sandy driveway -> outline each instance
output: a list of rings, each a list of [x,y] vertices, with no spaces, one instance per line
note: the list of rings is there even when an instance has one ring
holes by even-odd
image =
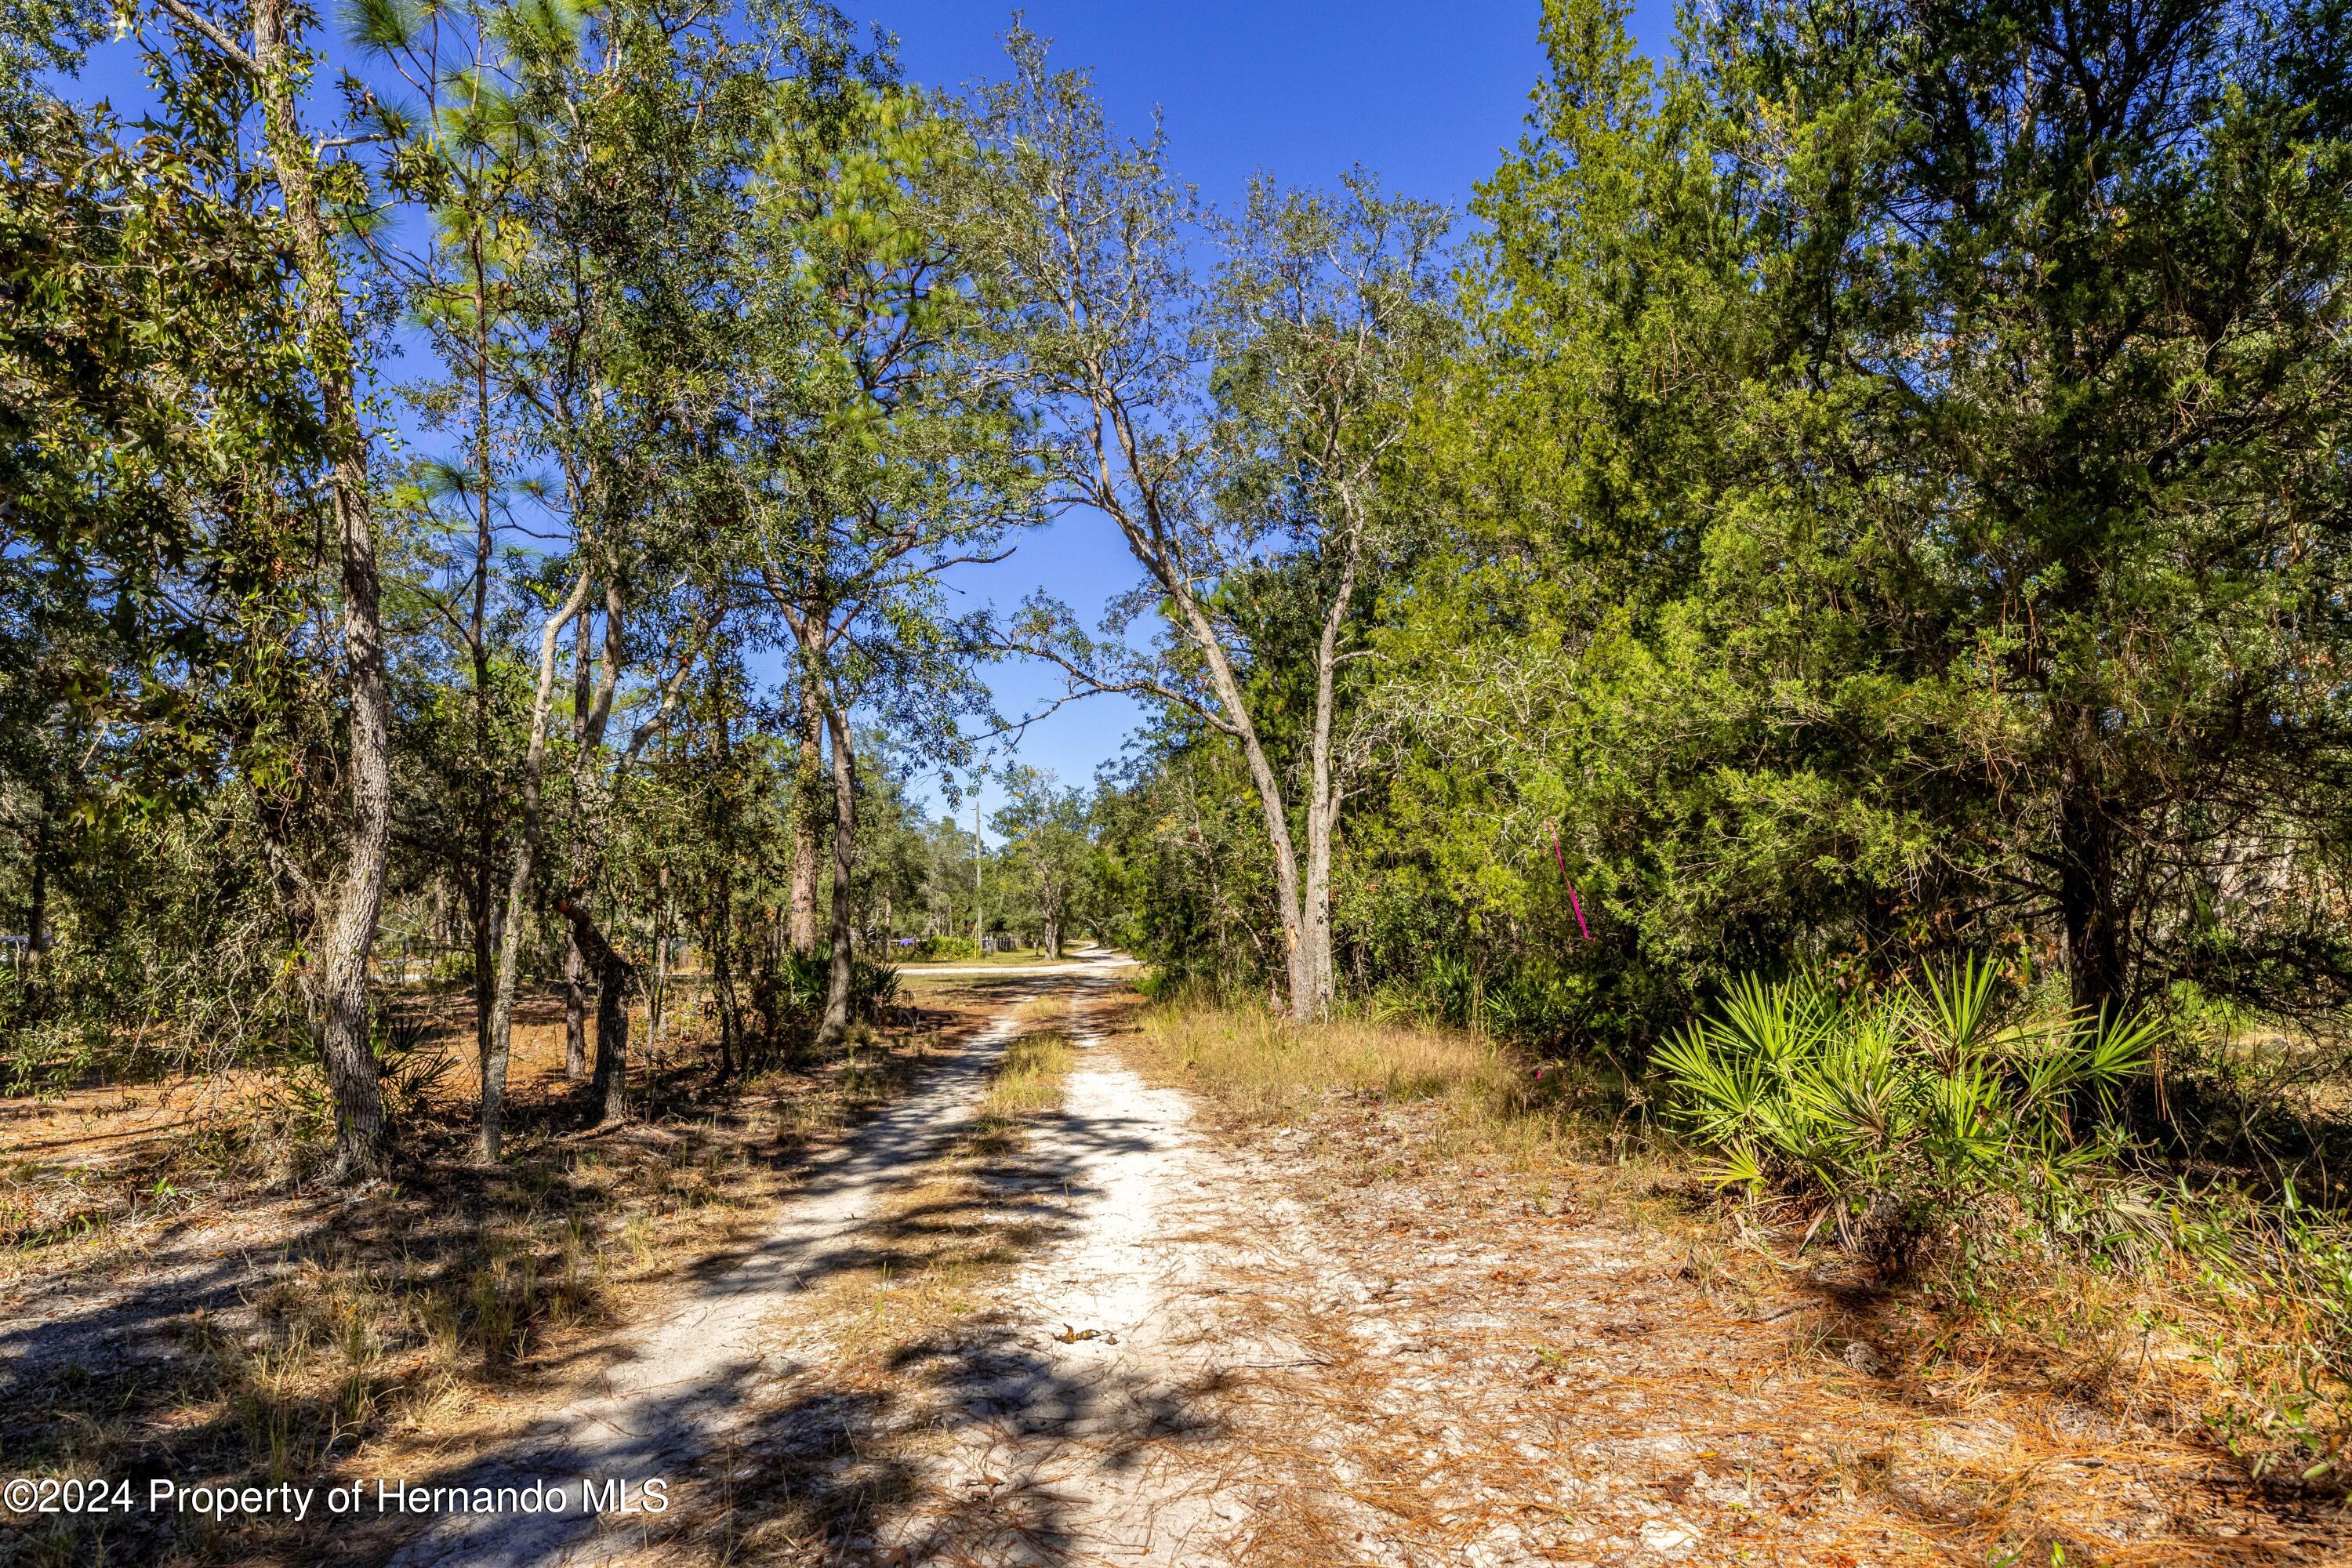
[[[930,1071],[911,1094],[868,1122],[843,1148],[814,1162],[788,1205],[755,1247],[712,1260],[669,1298],[654,1319],[625,1337],[625,1352],[542,1411],[526,1439],[481,1462],[407,1482],[423,1489],[528,1488],[533,1481],[571,1489],[564,1510],[454,1514],[438,1519],[391,1559],[397,1568],[446,1564],[487,1568],[617,1562],[640,1549],[652,1513],[595,1515],[579,1505],[582,1481],[673,1484],[695,1475],[778,1374],[768,1351],[772,1318],[858,1253],[861,1232],[893,1187],[924,1167],[969,1117],[1014,1021],[1009,1009]]]
[[[898,972],[903,978],[943,977],[961,978],[992,978],[1115,976],[1132,976],[1141,971],[1140,963],[1130,956],[1108,950],[1091,950],[1075,953],[1066,960],[1024,964],[1010,964],[911,963],[899,966]]]
[[[1073,998],[1069,1035],[1078,1050],[1057,1110],[1032,1127],[1024,1153],[1031,1193],[1038,1191],[1060,1220],[1056,1238],[991,1290],[990,1322],[961,1339],[929,1409],[933,1443],[917,1446],[920,1490],[912,1506],[877,1529],[874,1550],[885,1562],[1206,1564],[1223,1561],[1216,1484],[1222,1425],[1214,1392],[1238,1373],[1300,1353],[1223,1318],[1217,1275],[1233,1261],[1227,1243],[1247,1185],[1193,1131],[1192,1107],[1179,1091],[1151,1087],[1111,1055],[1081,993]],[[1001,1199],[1018,1199],[1021,1178],[998,1173],[992,1184]]]
[[[507,1513],[449,1517],[423,1527],[391,1559],[397,1568],[723,1561],[1200,1564],[1218,1562],[1233,1509],[1217,1499],[1218,1389],[1252,1369],[1299,1364],[1306,1352],[1280,1337],[1228,1320],[1219,1275],[1243,1263],[1232,1228],[1253,1216],[1248,1179],[1197,1137],[1184,1096],[1149,1085],[1111,1056],[1091,1016],[1113,981],[1092,976],[1066,985],[1076,1059],[1058,1110],[1035,1120],[1017,1152],[981,1161],[975,1205],[956,1225],[1017,1220],[1036,1241],[1023,1262],[991,1275],[974,1305],[943,1337],[901,1352],[891,1398],[877,1401],[846,1384],[835,1362],[822,1287],[889,1250],[885,1231],[908,1224],[904,1201],[947,1161],[1016,1021],[1010,1007],[810,1175],[760,1243],[684,1284],[594,1376],[546,1401],[528,1436],[486,1459],[408,1481],[427,1488],[509,1488],[666,1477],[673,1502],[666,1514]],[[803,1519],[812,1498],[836,1526],[824,1542],[759,1527],[782,1514]],[[1286,1203],[1269,1212],[1299,1245],[1303,1217]]]
[[[1058,1108],[1032,1117],[1013,1144],[965,1134],[992,1062],[1019,1026],[1010,1008],[810,1178],[757,1247],[712,1265],[630,1340],[633,1352],[493,1462],[434,1479],[442,1485],[551,1476],[669,1476],[676,1503],[660,1518],[501,1518],[449,1522],[405,1543],[399,1564],[725,1563],[1209,1568],[1264,1564],[1805,1563],[2046,1562],[2184,1564],[2327,1561],[2340,1534],[2280,1535],[2231,1503],[2229,1472],[2207,1449],[2122,1427],[2087,1405],[1907,1383],[1821,1347],[1833,1297],[1713,1294],[1675,1239],[1532,1191],[1524,1174],[1490,1162],[1425,1162],[1415,1108],[1342,1107],[1290,1133],[1212,1137],[1185,1095],[1139,1078],[1103,1034],[1111,982],[1093,978],[1036,992],[1068,996],[1075,1058]],[[923,1258],[921,1279],[894,1277],[895,1261]]]

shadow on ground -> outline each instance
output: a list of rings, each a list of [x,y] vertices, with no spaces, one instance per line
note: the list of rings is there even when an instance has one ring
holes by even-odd
[[[600,1395],[552,1415],[530,1438],[494,1458],[409,1479],[413,1486],[465,1489],[549,1484],[663,1478],[668,1489],[667,1511],[592,1519],[578,1512],[446,1520],[392,1532],[381,1544],[401,1568],[459,1563],[501,1567],[605,1561],[650,1546],[688,1561],[952,1563],[1052,1560],[1066,1552],[1081,1499],[1040,1479],[1015,1453],[1085,1443],[1117,1470],[1157,1447],[1213,1435],[1194,1413],[1210,1389],[1151,1384],[1050,1353],[1054,1328],[962,1304],[863,1337],[845,1352],[828,1336],[783,1337],[768,1317],[796,1300],[824,1307],[827,1289],[918,1287],[943,1262],[968,1272],[1045,1255],[1068,1237],[1096,1194],[1087,1176],[1101,1158],[1150,1148],[1122,1119],[1052,1113],[1053,1138],[1027,1141],[960,1115],[980,1097],[1003,1033],[998,1030],[935,1065],[914,1093],[869,1121],[837,1156],[813,1162],[774,1228],[756,1242],[700,1262],[663,1320],[604,1373]],[[1003,1466],[950,1479],[925,1458],[947,1449],[1007,1456]],[[1003,989],[999,1004],[1039,994],[1032,982]]]
[[[312,1482],[422,1394],[542,1390],[572,1374],[599,1325],[614,1321],[608,1283],[649,1231],[657,1268],[668,1223],[683,1217],[676,1249],[698,1258],[718,1239],[721,1255],[695,1268],[715,1294],[745,1288],[726,1261],[761,1265],[755,1238],[779,1180],[805,1166],[819,1185],[828,1178],[811,1139],[779,1131],[778,1110],[829,1095],[852,1123],[873,1109],[877,1085],[904,1086],[938,1060],[927,1049],[955,1019],[935,1006],[898,1008],[884,1038],[861,1047],[858,1088],[847,1091],[841,1059],[801,1057],[754,1086],[719,1079],[703,1046],[682,1038],[641,1065],[630,1125],[586,1133],[586,1088],[551,1079],[512,1102],[509,1163],[488,1170],[469,1160],[470,1118],[457,1100],[421,1106],[407,1124],[395,1180],[355,1199],[283,1191],[217,1175],[166,1228],[142,1230],[137,1248],[75,1252],[45,1268],[37,1252],[0,1292],[0,1466],[9,1473],[251,1483]],[[21,1561],[147,1560],[177,1553],[193,1562],[318,1561],[324,1547],[353,1548],[347,1531],[268,1522],[227,1528],[139,1513],[125,1521],[0,1519],[0,1567]],[[702,1391],[711,1415],[740,1406],[724,1389]],[[561,1021],[553,998],[535,997],[536,1023]]]

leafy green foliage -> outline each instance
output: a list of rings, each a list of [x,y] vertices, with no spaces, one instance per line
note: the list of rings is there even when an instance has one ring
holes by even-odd
[[[1660,1047],[1654,1059],[1674,1090],[1674,1113],[1697,1142],[1715,1152],[1710,1172],[1720,1184],[1793,1195],[1818,1207],[1813,1226],[1834,1215],[1842,1237],[1893,1264],[1938,1235],[2026,1216],[2049,1236],[2084,1236],[2101,1181],[2114,1174],[2125,1143],[2112,1114],[2116,1091],[2147,1066],[2158,1026],[2063,1013],[2003,1017],[1997,1009],[1998,971],[1971,959],[1918,986],[1906,984],[1850,997],[1813,979],[1736,981],[1716,1010]]]
[[[787,953],[770,974],[762,977],[757,1003],[770,1020],[772,1034],[782,1034],[793,1026],[811,1026],[824,1010],[829,982],[829,956],[820,953]],[[853,960],[850,1008],[852,1018],[871,1022],[898,1002],[901,979],[897,967],[858,956]]]
[[[1429,521],[1414,573],[1389,584],[1377,641],[1392,763],[1352,813],[1339,924],[1384,977],[1450,945],[1575,981],[1580,1033],[1642,1043],[1738,973],[1806,963],[1865,976],[1972,948],[2066,979],[2077,1005],[2137,1006],[2183,980],[2270,1008],[2326,1009],[2346,994],[2342,791],[2352,740],[2340,682],[2347,557],[2345,279],[2352,268],[2352,123],[2343,116],[2341,39],[2315,8],[1868,5],[1843,12],[1768,0],[1689,19],[1679,60],[1643,60],[1603,0],[1560,0],[1544,18],[1551,65],[1521,146],[1482,188],[1465,300],[1470,350],[1428,379],[1413,463],[1392,479]],[[1561,870],[1581,895],[1594,940],[1578,934]]]

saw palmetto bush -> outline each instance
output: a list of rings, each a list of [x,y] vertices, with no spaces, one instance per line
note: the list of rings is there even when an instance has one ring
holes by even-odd
[[[824,1012],[829,980],[829,957],[822,952],[787,952],[754,983],[754,1003],[772,1036],[793,1026],[812,1027]],[[894,966],[853,954],[849,1002],[853,1019],[872,1021],[898,1002],[901,987],[900,972]]]
[[[1891,1268],[1907,1264],[1926,1243],[1987,1239],[2021,1229],[2095,1247],[2126,1243],[2150,1216],[2121,1175],[2124,1135],[2110,1113],[2118,1088],[2145,1068],[2158,1025],[2003,1006],[2003,990],[1991,966],[1970,961],[1925,981],[1849,995],[1811,978],[1737,981],[1713,1015],[1695,1022],[1658,1053],[1682,1127],[1709,1152],[1709,1173],[1722,1184],[1795,1201],[1810,1209],[1809,1237],[1833,1223],[1841,1240]]]

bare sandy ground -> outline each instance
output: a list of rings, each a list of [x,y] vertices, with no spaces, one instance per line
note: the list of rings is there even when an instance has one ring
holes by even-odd
[[[2003,1401],[1981,1389],[1887,1376],[1861,1334],[1823,1355],[1822,1294],[1730,1298],[1696,1276],[1679,1241],[1537,1193],[1512,1171],[1417,1161],[1413,1109],[1380,1107],[1292,1134],[1214,1134],[1185,1095],[1138,1077],[1099,1027],[1108,981],[1068,984],[1076,1056],[1058,1109],[1032,1118],[1018,1149],[978,1148],[961,1137],[1016,1015],[1011,1008],[811,1176],[756,1247],[713,1263],[625,1338],[625,1355],[542,1412],[530,1436],[430,1484],[490,1484],[541,1476],[669,1476],[677,1502],[659,1518],[495,1517],[442,1521],[400,1545],[397,1564],[729,1563],[1200,1568],[1339,1564],[1728,1563],[2235,1563],[2342,1561],[2339,1523],[2280,1524],[2249,1507],[2218,1456],[2062,1400]],[[931,1289],[932,1315],[883,1333],[895,1289],[887,1263],[910,1243],[1003,1237],[1012,1260]]]
[[[772,1319],[857,1250],[860,1234],[891,1187],[921,1169],[968,1119],[1014,1020],[1009,1010],[928,1074],[914,1092],[866,1124],[846,1145],[814,1163],[773,1225],[753,1247],[712,1261],[684,1282],[583,1385],[544,1398],[528,1434],[496,1455],[434,1476],[403,1478],[426,1489],[528,1489],[532,1482],[571,1489],[565,1509],[440,1515],[391,1558],[396,1568],[603,1563],[623,1560],[641,1548],[651,1514],[640,1490],[635,1513],[589,1511],[579,1502],[581,1483],[644,1482],[691,1476],[718,1449],[777,1374],[768,1352]]]
[[[1089,949],[1074,952],[1065,959],[1024,964],[947,963],[923,963],[900,965],[899,973],[908,978],[940,977],[1005,977],[1072,976],[1118,973],[1140,970],[1139,963],[1129,955],[1107,949]]]
[[[1179,1091],[1151,1087],[1111,1056],[1081,996],[1073,997],[1070,1036],[1079,1053],[1057,1110],[1031,1130],[1025,1155],[1056,1184],[1046,1195],[1066,1223],[1062,1237],[995,1289],[993,1319],[1011,1331],[973,1342],[944,1443],[921,1461],[922,1500],[879,1533],[875,1551],[885,1560],[1184,1565],[1224,1561],[1213,1452],[1220,1436],[1213,1390],[1239,1369],[1299,1354],[1297,1349],[1220,1321],[1215,1275],[1231,1259],[1219,1238],[1236,1218],[1236,1174],[1195,1136],[1191,1106]]]
[[[674,1506],[664,1514],[461,1513],[421,1523],[390,1559],[396,1568],[724,1561],[1200,1564],[1223,1563],[1236,1515],[1218,1493],[1226,1448],[1217,1390],[1253,1370],[1303,1364],[1307,1352],[1231,1317],[1221,1276],[1305,1243],[1304,1214],[1281,1200],[1273,1236],[1244,1236],[1257,1205],[1250,1178],[1201,1139],[1182,1094],[1150,1086],[1112,1057],[1090,1013],[1108,977],[1071,984],[1068,1033],[1078,1053],[1057,1110],[1034,1121],[1017,1153],[981,1163],[979,1209],[956,1215],[956,1225],[1015,1220],[1043,1240],[1020,1265],[986,1279],[972,1308],[940,1335],[900,1351],[891,1396],[878,1401],[842,1375],[824,1282],[884,1255],[910,1221],[902,1200],[949,1160],[1016,1018],[1011,1007],[810,1174],[759,1244],[687,1282],[621,1341],[620,1355],[532,1410],[508,1413],[527,1430],[492,1455],[406,1480],[411,1487],[474,1489],[621,1479],[667,1478]],[[780,1516],[831,1521],[823,1536],[759,1528]]]

